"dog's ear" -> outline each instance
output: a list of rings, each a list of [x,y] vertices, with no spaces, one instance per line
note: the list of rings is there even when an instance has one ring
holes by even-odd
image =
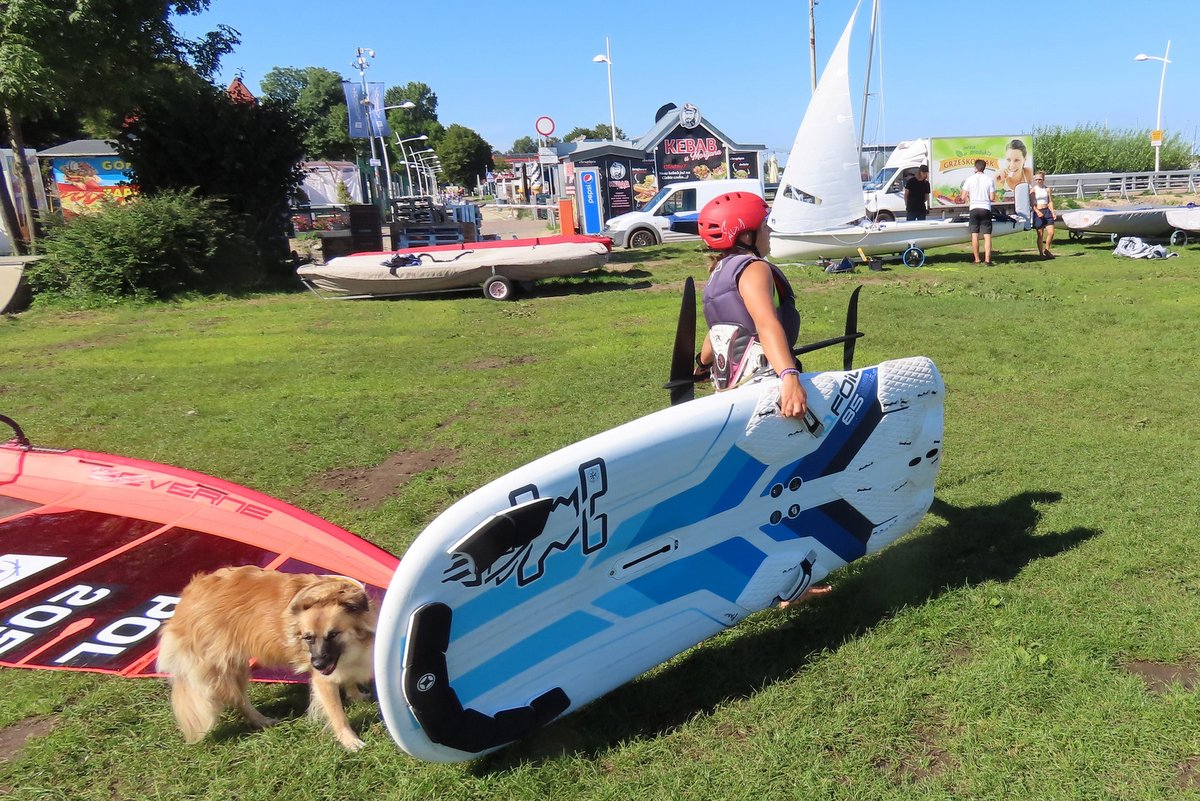
[[[355,614],[362,614],[368,611],[369,605],[369,599],[366,593],[361,587],[354,585],[349,585],[339,591],[337,601],[349,612]]]

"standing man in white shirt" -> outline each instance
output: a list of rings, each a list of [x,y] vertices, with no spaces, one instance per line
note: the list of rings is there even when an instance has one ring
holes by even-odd
[[[992,266],[992,204],[995,198],[994,183],[984,172],[987,163],[982,159],[976,159],[975,164],[975,173],[964,182],[963,189],[968,199],[969,209],[969,231],[971,235],[972,248],[975,264],[980,264],[979,241],[980,232],[984,237],[984,263],[988,266]]]

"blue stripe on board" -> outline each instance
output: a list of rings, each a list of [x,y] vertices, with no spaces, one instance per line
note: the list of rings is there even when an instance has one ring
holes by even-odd
[[[599,597],[593,602],[594,606],[615,615],[626,618],[632,617],[654,606],[655,602],[638,590],[628,585],[620,585],[609,592]]]
[[[791,478],[798,476],[806,481],[829,475],[844,469],[858,452],[882,419],[882,411],[878,398],[878,376],[877,367],[863,369],[857,385],[850,398],[862,397],[862,412],[856,415],[850,424],[846,424],[839,417],[828,430],[817,449],[801,459],[786,466],[777,472],[763,492],[768,492],[771,485],[782,483],[786,485]]]
[[[674,562],[631,581],[628,586],[649,599],[652,604],[662,604],[702,590],[707,590],[731,602],[739,596],[765,557],[763,552],[741,537],[735,537],[696,554]]]
[[[744,500],[765,471],[766,466],[735,445],[700,483],[656,505],[629,542],[621,547],[629,548],[675,530],[694,524],[735,507]]]
[[[519,587],[514,576],[499,586],[491,585],[477,588],[478,595],[455,609],[452,625],[452,639],[456,639],[484,625],[518,605],[574,577],[581,570],[585,557],[581,552],[581,546],[576,542],[565,551],[556,553],[547,562],[546,572],[536,581],[524,587]]]
[[[762,526],[761,530],[776,541],[783,542],[800,537],[813,537],[847,563],[864,555],[867,543],[874,528],[874,524],[844,500],[837,500],[818,507],[804,510],[795,518],[784,518],[779,524]]]
[[[494,657],[459,677],[451,678],[452,686],[464,704],[495,686],[562,652],[611,626],[609,622],[583,611],[576,611],[545,627],[511,646]]]

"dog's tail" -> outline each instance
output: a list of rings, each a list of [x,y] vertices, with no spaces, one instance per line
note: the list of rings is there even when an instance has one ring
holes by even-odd
[[[156,666],[158,672],[168,674],[171,687],[171,703],[176,722],[187,743],[197,743],[214,727],[223,709],[221,703],[207,689],[208,681],[200,675],[201,669],[193,655],[188,651],[168,627],[161,636]]]

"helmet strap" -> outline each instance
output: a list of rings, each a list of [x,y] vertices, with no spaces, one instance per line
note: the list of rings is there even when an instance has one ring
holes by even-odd
[[[739,248],[748,250],[754,254],[758,258],[763,258],[757,246],[758,229],[753,231],[746,231],[742,233],[749,233],[750,243],[742,243],[740,235],[735,245]]]

